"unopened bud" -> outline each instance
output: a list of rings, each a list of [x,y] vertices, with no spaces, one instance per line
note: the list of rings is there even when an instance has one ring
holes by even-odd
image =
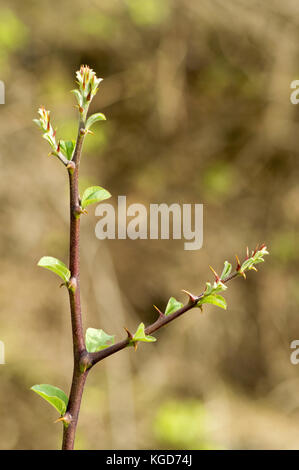
[[[73,292],[75,292],[77,285],[77,281],[75,277],[71,277],[67,284],[68,289],[72,291]]]

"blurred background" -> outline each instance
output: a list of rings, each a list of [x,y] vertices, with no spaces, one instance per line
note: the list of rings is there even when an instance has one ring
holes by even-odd
[[[53,423],[58,413],[28,389],[35,383],[51,383],[68,392],[73,368],[68,296],[55,275],[35,266],[42,255],[52,255],[68,263],[68,180],[60,161],[47,157],[50,148],[32,121],[40,104],[51,110],[52,121],[62,139],[76,138],[77,122],[74,97],[69,91],[74,88],[74,74],[81,64],[89,64],[104,80],[90,110],[104,112],[108,121],[95,126],[95,135],[87,138],[81,167],[82,187],[99,184],[111,192],[114,205],[118,195],[126,195],[129,203],[204,203],[204,243],[200,251],[184,251],[183,241],[121,240],[99,241],[95,236],[95,205],[82,220],[82,257],[81,286],[85,327],[101,328],[121,339],[124,325],[133,331],[141,320],[148,324],[156,319],[153,303],[163,310],[170,295],[185,301],[181,288],[198,294],[212,277],[209,265],[220,271],[224,261],[244,256],[247,245],[252,248],[265,241],[271,253],[257,273],[250,272],[247,281],[236,279],[225,293],[228,311],[207,305],[202,316],[196,309],[157,333],[157,343],[140,346],[137,353],[131,348],[105,360],[90,373],[83,400],[76,443],[78,449],[232,449],[246,448],[294,449],[299,447],[299,367],[290,363],[290,341],[299,338],[298,244],[299,202],[298,134],[299,107],[290,103],[290,83],[299,77],[299,5],[297,1],[215,0],[138,0],[34,1],[1,0],[0,12],[0,78],[6,84],[6,104],[0,107],[0,212],[0,338],[6,346],[6,365],[0,366],[0,449],[59,449],[62,425]]]

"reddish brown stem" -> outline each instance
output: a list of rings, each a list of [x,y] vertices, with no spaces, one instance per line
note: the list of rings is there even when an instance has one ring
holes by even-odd
[[[71,391],[70,393],[68,409],[65,416],[70,422],[68,426],[64,424],[63,440],[62,445],[62,450],[73,450],[74,446],[75,437],[78,420],[80,409],[82,396],[86,379],[88,372],[88,370],[82,373],[76,366],[74,368]]]
[[[69,261],[69,267],[71,274],[69,289],[69,293],[71,316],[73,343],[73,355],[74,359],[73,372],[73,376],[67,411],[65,417],[62,449],[67,450],[73,449],[77,424],[82,396],[87,373],[83,360],[86,355],[86,351],[83,332],[80,292],[80,205],[78,184],[80,160],[84,136],[81,131],[84,127],[84,123],[80,120],[76,146],[72,162],[73,165],[69,165],[70,209],[70,238]]]

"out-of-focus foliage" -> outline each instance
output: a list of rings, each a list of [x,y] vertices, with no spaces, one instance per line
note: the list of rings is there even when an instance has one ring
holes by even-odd
[[[0,196],[1,200],[0,225],[0,339],[6,344],[6,366],[0,366],[0,448],[58,448],[61,436],[56,412],[28,391],[32,383],[54,383],[68,392],[72,371],[72,350],[68,301],[65,289],[59,289],[59,279],[35,266],[44,253],[66,261],[68,256],[68,190],[65,169],[54,157],[47,157],[48,147],[31,121],[42,104],[50,109],[59,137],[66,141],[74,140],[77,130],[75,99],[69,91],[74,88],[74,73],[81,64],[88,64],[104,79],[92,104],[91,113],[103,112],[108,120],[95,126],[95,136],[87,136],[81,167],[83,188],[98,185],[112,193],[111,203],[117,205],[117,195],[126,195],[129,203],[204,203],[204,247],[197,252],[183,251],[183,241],[126,240],[98,241],[94,232],[97,220],[91,205],[88,216],[82,218],[82,285],[84,324],[116,334],[116,340],[124,336],[123,325],[133,332],[141,322],[152,322],[156,317],[153,303],[163,310],[171,295],[180,302],[186,300],[181,288],[200,294],[210,276],[208,264],[221,273],[224,259],[232,260],[236,252],[243,260],[247,244],[251,248],[264,241],[272,254],[256,273],[248,273],[247,280],[237,279],[226,293],[227,311],[207,305],[202,316],[199,308],[157,333],[157,343],[129,348],[102,363],[89,375],[79,422],[77,448],[151,448],[168,446],[186,448],[298,448],[299,416],[299,367],[290,364],[290,341],[299,338],[298,252],[299,204],[298,130],[299,107],[290,103],[290,83],[299,77],[299,5],[293,0],[262,2],[254,0],[170,0],[95,0],[64,2],[2,0],[0,8],[0,79],[6,84],[6,104],[0,106]],[[190,425],[180,438],[175,430],[179,420]]]
[[[157,440],[165,444],[165,448],[184,449],[205,449],[215,447],[206,442],[208,432],[206,422],[207,418],[205,409],[200,401],[192,400],[169,400],[162,404],[158,409],[154,423],[154,429]]]

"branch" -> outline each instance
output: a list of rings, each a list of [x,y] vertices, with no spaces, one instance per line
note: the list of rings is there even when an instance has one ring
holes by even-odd
[[[192,309],[198,306],[197,304],[204,295],[204,292],[197,296],[189,296],[189,302],[181,308],[176,311],[170,315],[166,315],[161,312],[157,321],[145,328],[145,334],[149,335],[156,331],[160,329],[167,324],[175,320],[182,315]],[[93,366],[107,357],[121,350],[130,345],[132,340],[129,335],[127,338],[113,345],[94,353],[89,353],[88,355],[91,366]],[[224,284],[235,278],[240,275],[240,271],[236,271],[236,272],[221,282]]]
[[[188,303],[170,314],[162,313],[158,308],[159,317],[154,323],[145,328],[144,335],[150,335],[161,328],[195,307],[202,308],[202,304],[207,303],[211,303],[226,308],[226,303],[224,298],[217,294],[226,289],[226,284],[235,278],[241,276],[246,280],[246,272],[250,270],[257,270],[255,265],[264,261],[263,256],[268,254],[267,247],[263,244],[259,247],[257,246],[250,257],[248,247],[245,260],[241,263],[236,255],[237,263],[235,272],[231,274],[232,265],[225,261],[223,271],[220,277],[211,267],[215,277],[214,285],[207,283],[205,291],[197,296],[185,291],[189,297]],[[87,363],[89,361],[91,367],[105,358],[131,345],[137,346],[138,339],[134,339],[133,335],[127,330],[128,336],[129,337],[113,345],[94,353],[88,353]],[[150,337],[152,341],[154,339]]]
[[[43,106],[38,110],[39,118],[33,120],[42,131],[43,133],[43,138],[48,141],[52,149],[49,155],[53,155],[57,157],[67,168],[70,162],[63,153],[61,149],[62,149],[62,145],[63,141],[56,142],[56,130],[54,130],[50,122],[50,111],[47,111]]]

